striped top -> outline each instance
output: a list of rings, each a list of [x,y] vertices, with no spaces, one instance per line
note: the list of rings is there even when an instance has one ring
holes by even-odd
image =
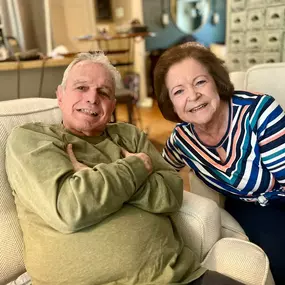
[[[285,114],[280,105],[269,95],[256,94],[244,91],[235,91],[234,95],[229,106],[230,118],[225,136],[221,140],[217,146],[208,146],[200,141],[194,130],[193,125],[185,122],[176,125],[163,151],[163,157],[178,170],[188,165],[205,184],[223,194],[237,197],[246,201],[257,201],[262,205],[266,205],[268,200],[285,197]],[[216,149],[218,147],[223,147],[226,152],[226,159],[222,161],[220,158]]]

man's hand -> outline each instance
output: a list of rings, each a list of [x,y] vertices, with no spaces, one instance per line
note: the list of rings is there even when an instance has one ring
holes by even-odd
[[[143,162],[145,166],[145,167],[149,173],[150,174],[153,170],[152,162],[150,157],[147,154],[143,153],[131,153],[126,150],[123,147],[121,151],[124,157],[133,156],[135,156],[141,159]]]
[[[80,170],[89,168],[89,167],[82,163],[78,162],[73,152],[72,148],[72,144],[68,144],[67,147],[67,152],[71,161],[72,164],[75,171],[79,171]]]

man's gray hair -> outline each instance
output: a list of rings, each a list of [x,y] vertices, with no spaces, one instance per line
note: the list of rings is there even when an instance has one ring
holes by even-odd
[[[79,62],[84,61],[92,61],[90,62],[101,64],[108,69],[112,77],[115,87],[116,88],[120,88],[122,84],[122,81],[121,76],[117,69],[112,65],[108,58],[104,53],[103,51],[94,51],[96,52],[91,52],[81,53],[77,54],[76,58],[69,64],[64,73],[61,85],[65,90],[66,86],[66,83],[69,73],[73,66]]]

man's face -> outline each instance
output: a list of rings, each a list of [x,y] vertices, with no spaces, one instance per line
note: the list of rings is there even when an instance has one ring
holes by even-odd
[[[83,136],[91,136],[98,135],[105,129],[106,125],[110,120],[116,104],[115,95],[115,89],[114,82],[110,73],[102,64],[85,60],[75,64],[70,71],[66,83],[65,91],[60,85],[57,91],[58,104],[62,112],[64,127],[68,129],[75,134]]]

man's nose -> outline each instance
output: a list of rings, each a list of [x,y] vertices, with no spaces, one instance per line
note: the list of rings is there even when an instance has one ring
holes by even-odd
[[[89,90],[86,97],[88,103],[89,102],[91,104],[98,104],[99,96],[98,92],[96,91],[98,90]]]

